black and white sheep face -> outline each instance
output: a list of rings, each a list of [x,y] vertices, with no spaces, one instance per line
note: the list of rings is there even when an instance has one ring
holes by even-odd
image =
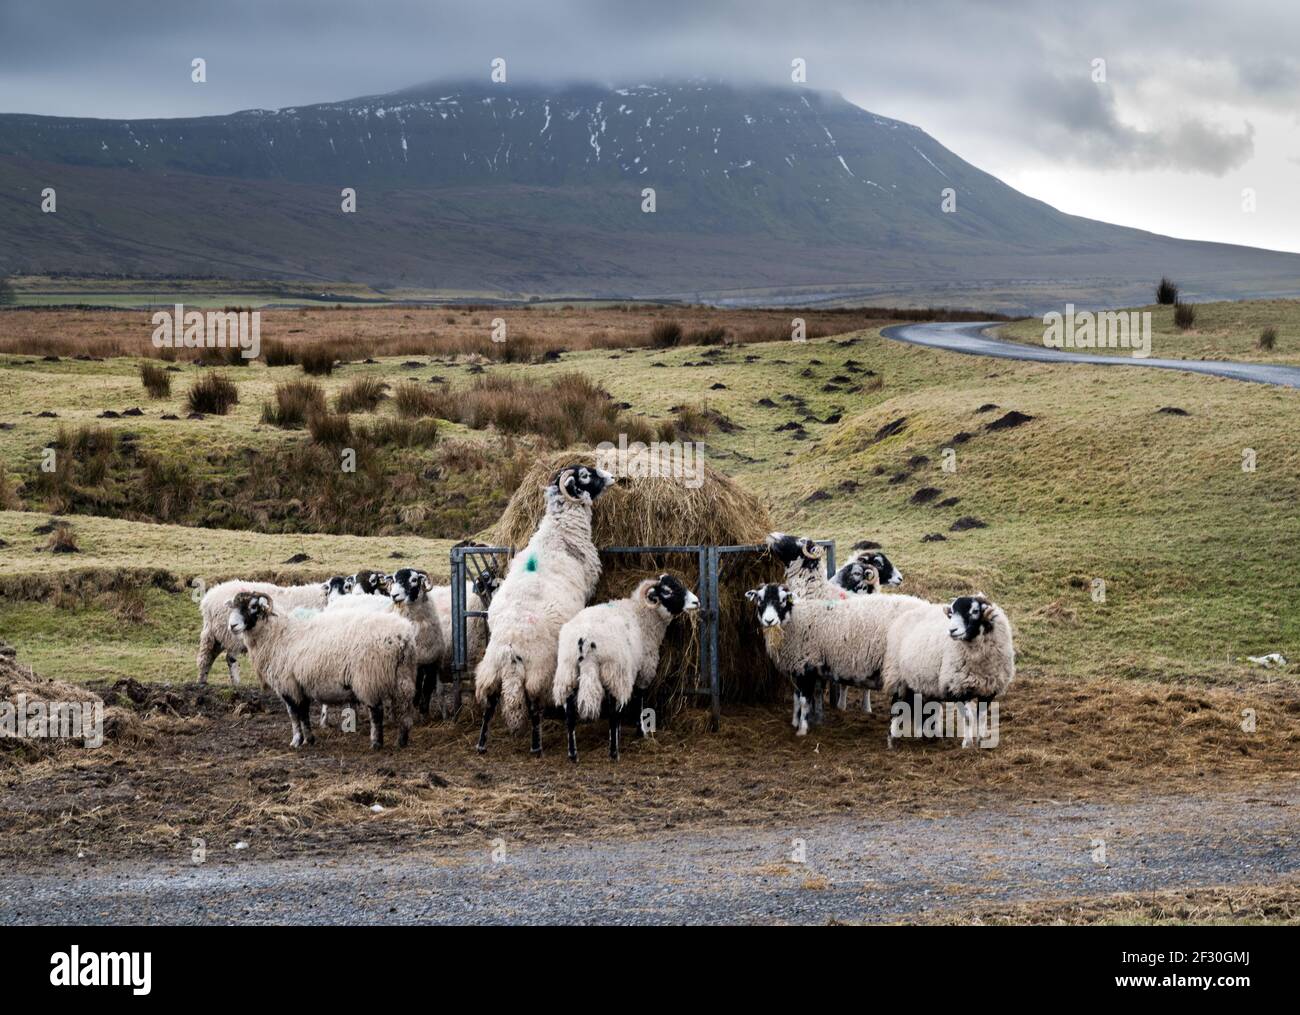
[[[758,622],[761,628],[773,628],[784,624],[792,614],[795,598],[792,592],[782,584],[767,583],[745,593],[746,598],[756,606]]]
[[[482,572],[473,579],[473,590],[485,603],[489,601],[501,583],[501,578],[493,568]]]
[[[655,583],[647,589],[645,595],[648,602],[655,604],[666,617],[670,620],[683,612],[698,609],[700,600],[687,589],[681,581],[669,574],[661,574]]]
[[[879,573],[874,566],[859,559],[855,559],[838,570],[832,582],[849,592],[868,594],[875,592],[880,583]]]
[[[345,588],[346,594],[357,595],[383,594],[382,582],[387,576],[380,572],[369,570],[363,570],[346,578]]]
[[[823,550],[814,540],[785,534],[777,531],[767,536],[767,545],[774,556],[786,567],[787,571],[795,566],[807,569],[818,569],[822,566]]]
[[[879,576],[880,583],[895,586],[900,585],[904,579],[900,570],[896,568],[884,553],[879,551],[868,551],[857,554],[852,560],[874,567]]]
[[[253,630],[260,620],[273,613],[271,599],[262,593],[241,592],[225,604],[230,611],[228,625],[232,633],[239,635]]]
[[[390,596],[395,603],[416,603],[430,591],[432,585],[426,572],[408,568],[402,568],[393,574],[388,588]]]
[[[955,599],[944,610],[949,619],[949,635],[955,640],[973,641],[982,634],[992,632],[994,606],[982,596],[963,596]]]
[[[610,473],[600,469],[578,464],[561,469],[553,483],[563,495],[571,500],[581,501],[590,504],[602,493],[616,482],[615,477]]]
[[[347,579],[343,576],[333,576],[323,583],[323,590],[325,594],[327,602],[331,602],[341,596],[348,594],[347,589]]]

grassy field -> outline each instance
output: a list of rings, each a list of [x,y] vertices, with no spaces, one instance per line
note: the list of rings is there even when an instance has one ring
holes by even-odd
[[[0,804],[17,837],[0,837],[0,854],[17,856],[38,840],[44,855],[63,856],[91,841],[98,855],[171,854],[193,834],[255,838],[282,853],[349,844],[490,835],[541,838],[584,828],[601,835],[843,814],[969,808],[976,801],[1140,798],[1155,784],[1170,792],[1282,785],[1296,779],[1300,721],[1300,513],[1300,448],[1294,437],[1300,392],[1190,375],[993,361],[887,341],[875,325],[812,340],[651,348],[581,343],[549,361],[506,363],[454,351],[357,357],[317,379],[331,405],[346,384],[368,376],[397,388],[406,379],[453,396],[493,377],[543,385],[577,370],[601,385],[627,420],[656,424],[702,418],[706,458],[764,501],[779,528],[836,540],[842,555],[858,539],[878,540],[907,576],[903,590],[938,599],[980,589],[1006,608],[1016,626],[1019,676],[1006,701],[1000,750],[883,749],[884,713],[839,715],[803,742],[790,737],[787,706],[727,708],[721,735],[704,734],[705,713],[689,709],[652,743],[629,745],[619,766],[589,763],[570,774],[554,751],[538,764],[503,732],[486,761],[473,754],[474,716],[416,728],[413,751],[370,756],[359,738],[326,730],[315,752],[289,753],[283,715],[247,689],[232,697],[219,664],[209,692],[192,686],[199,621],[191,584],[238,574],[306,579],[407,560],[445,577],[449,545],[490,525],[519,465],[547,448],[545,436],[441,419],[431,446],[383,450],[382,469],[343,489],[345,503],[379,478],[398,489],[375,532],[319,531],[306,501],[290,510],[240,500],[240,489],[269,482],[257,466],[313,444],[309,432],[261,422],[277,384],[305,376],[298,366],[224,368],[240,392],[231,414],[186,418],[184,392],[209,369],[180,362],[169,399],[149,401],[139,381],[140,357],[48,361],[22,353],[0,354],[0,498],[0,636],[40,673],[111,689],[123,679],[144,683],[148,694],[103,753],[64,752],[0,774],[0,800],[68,800],[55,812]],[[1100,922],[1294,919],[1294,888],[1246,888],[1186,899],[1149,897],[950,914],[962,922]],[[109,428],[125,447],[65,505],[48,504],[37,474],[43,448],[80,425]],[[132,495],[142,453],[190,469],[191,495],[164,519],[152,496]],[[405,312],[349,310],[306,314],[301,342],[336,340],[353,328],[380,340]],[[131,787],[132,799],[91,807],[107,765]],[[57,505],[81,552],[52,554],[46,533]],[[82,337],[94,315],[47,313],[46,327]],[[352,422],[398,421],[392,397]],[[1267,670],[1244,659],[1279,650],[1292,662]],[[760,755],[778,760],[760,777],[735,759]],[[357,822],[360,803],[382,802],[383,820]],[[610,331],[614,308],[573,324]],[[583,727],[582,751],[598,753],[601,730]],[[1258,731],[1242,732],[1245,709],[1257,715]],[[484,487],[472,510],[454,501]],[[565,311],[544,318],[561,335]],[[547,744],[558,744],[559,726],[547,721]],[[100,418],[138,406],[143,415]]]
[[[1151,314],[1151,356],[1165,358],[1300,363],[1300,303],[1294,300],[1259,300],[1238,302],[1210,302],[1193,304],[1196,316],[1193,327],[1183,331],[1174,324],[1172,306],[1149,305],[1130,309]],[[1040,316],[1001,326],[997,333],[1001,338],[1041,346],[1045,329]],[[1276,329],[1276,343],[1273,349],[1262,348],[1259,341],[1261,333],[1268,327]],[[1102,348],[1087,351],[1103,354],[1129,355],[1129,350]]]

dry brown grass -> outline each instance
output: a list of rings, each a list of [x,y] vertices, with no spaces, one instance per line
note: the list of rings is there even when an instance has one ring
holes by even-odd
[[[150,398],[157,399],[164,399],[169,397],[171,393],[171,376],[165,369],[150,363],[142,363],[140,369],[141,381]]]
[[[471,307],[274,309],[262,311],[263,356],[268,365],[300,365],[304,351],[321,347],[319,370],[335,361],[384,356],[479,356],[497,362],[529,362],[554,351],[645,347],[652,344],[651,333],[657,324],[671,321],[683,330],[682,344],[715,344],[721,331],[732,342],[789,341],[794,316],[805,319],[808,337],[843,333],[922,315],[937,316],[943,311],[911,311],[874,308],[859,310],[721,310],[704,307],[592,307],[580,305],[572,307],[502,308]],[[150,310],[14,310],[5,313],[5,333],[0,339],[0,354],[201,359],[202,351],[153,347]],[[492,319],[499,317],[507,323],[507,341],[492,342]],[[208,352],[213,362],[231,362],[218,354],[222,349]]]
[[[277,384],[274,395],[274,404],[268,402],[263,405],[262,421],[282,428],[301,428],[310,415],[326,412],[325,392],[317,382],[308,380],[297,380]]]
[[[729,707],[718,734],[706,733],[707,713],[688,709],[649,740],[626,737],[621,761],[607,761],[603,723],[581,725],[579,765],[564,758],[562,723],[544,722],[545,756],[532,759],[524,737],[499,737],[485,757],[473,751],[478,727],[469,707],[458,721],[417,726],[408,749],[370,753],[364,720],[355,734],[320,729],[315,747],[293,752],[283,711],[270,698],[223,703],[212,690],[200,704],[195,689],[152,688],[141,738],[112,740],[97,751],[66,751],[0,775],[0,855],[12,859],[69,855],[88,842],[97,856],[169,855],[199,835],[219,844],[246,838],[273,852],[339,851],[356,843],[487,841],[499,835],[517,841],[573,833],[604,837],[677,828],[800,822],[833,815],[941,815],[1028,799],[1140,801],[1156,787],[1168,794],[1265,789],[1300,777],[1300,702],[1293,688],[1201,689],[1124,680],[1063,681],[1035,672],[1022,674],[1002,705],[1000,747],[963,751],[955,741],[904,742],[892,752],[885,749],[887,713],[834,712],[806,738],[793,737],[785,707]],[[1261,719],[1255,734],[1240,729],[1240,710],[1254,707]],[[129,791],[105,795],[104,779]],[[176,830],[159,837],[160,822]]]
[[[237,386],[222,374],[210,373],[203,376],[193,383],[187,395],[187,404],[190,412],[207,414],[224,415],[239,401]]]

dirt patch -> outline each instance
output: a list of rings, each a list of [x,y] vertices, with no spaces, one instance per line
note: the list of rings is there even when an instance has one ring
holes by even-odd
[[[954,740],[905,742],[892,752],[885,749],[887,714],[878,704],[874,713],[828,711],[828,721],[805,738],[794,738],[784,708],[728,708],[719,733],[706,733],[707,713],[689,709],[651,739],[639,740],[627,729],[621,761],[607,760],[603,724],[580,726],[580,763],[574,767],[563,755],[561,723],[548,720],[544,727],[545,756],[532,759],[525,739],[496,730],[487,756],[473,751],[478,728],[467,708],[459,721],[419,725],[407,750],[368,751],[365,719],[352,734],[333,727],[319,731],[315,747],[292,752],[284,710],[270,698],[190,686],[149,688],[160,696],[134,709],[143,737],[109,742],[95,750],[66,750],[0,774],[0,858],[34,863],[91,849],[97,857],[174,856],[196,836],[212,844],[254,840],[277,856],[350,845],[484,841],[503,834],[513,841],[551,839],[572,832],[606,837],[693,827],[751,826],[837,815],[919,814],[968,808],[974,798],[995,802],[1141,798],[1156,784],[1165,792],[1249,787],[1300,771],[1300,691],[1282,684],[1246,691],[1113,680],[1066,682],[1024,670],[1001,707],[998,747],[962,751]],[[1241,711],[1256,709],[1257,731],[1241,730]]]

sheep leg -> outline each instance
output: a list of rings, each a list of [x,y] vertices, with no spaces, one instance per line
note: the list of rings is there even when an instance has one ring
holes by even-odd
[[[234,652],[228,651],[226,657],[228,672],[232,685],[238,686],[240,682],[238,655]]]
[[[323,728],[328,726],[328,704],[321,704],[321,717],[320,724]]]
[[[370,733],[370,744],[372,750],[380,750],[383,745],[383,702],[369,706],[371,728]]]
[[[976,730],[976,706],[973,698],[963,702],[964,724],[964,732],[962,744],[963,749],[972,746]]]
[[[871,688],[864,688],[862,703],[862,711],[868,713],[872,712],[871,693]]]
[[[314,743],[315,737],[311,730],[310,705],[310,699],[304,696],[295,706],[298,717],[299,726],[302,731],[304,743],[310,745]]]
[[[577,763],[578,757],[576,742],[577,709],[576,704],[576,690],[567,697],[565,705],[565,717],[568,753],[571,762]]]
[[[611,760],[617,761],[619,757],[620,721],[619,711],[615,706],[613,700],[606,697],[606,707],[609,719],[609,752]]]
[[[423,717],[427,718],[430,713],[430,701],[435,688],[437,674],[436,665],[422,664],[417,667],[415,703]]]
[[[638,689],[634,691],[632,699],[633,708],[638,740],[646,736],[642,723],[642,716],[644,709],[644,692]]]
[[[499,702],[499,694],[491,696],[485,705],[482,719],[480,736],[476,749],[481,754],[486,752],[489,725]]]
[[[295,705],[290,699],[282,695],[281,699],[285,707],[291,723],[292,731],[292,736],[290,746],[295,749],[301,747],[303,743],[303,738],[298,713]]]
[[[824,721],[824,694],[826,683],[818,677],[813,684],[812,693],[812,725],[821,725]]]
[[[531,753],[536,756],[542,756],[541,727],[543,708],[541,701],[535,702],[525,693],[525,700],[531,723]]]
[[[197,658],[198,684],[206,684],[211,665],[221,650],[221,645],[209,632],[205,626],[200,642]]]

